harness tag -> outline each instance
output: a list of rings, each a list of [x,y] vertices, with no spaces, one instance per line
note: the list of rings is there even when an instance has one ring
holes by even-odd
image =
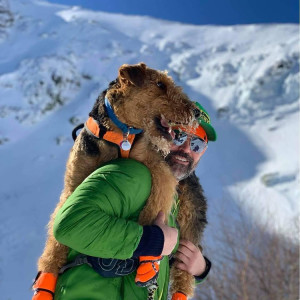
[[[131,144],[128,140],[129,132],[131,128],[132,127],[129,127],[127,132],[125,133],[123,133],[123,140],[120,144],[120,148],[125,151],[127,151],[131,149]]]
[[[121,150],[127,151],[131,149],[131,143],[127,140],[125,140],[121,142],[120,147],[123,149]]]

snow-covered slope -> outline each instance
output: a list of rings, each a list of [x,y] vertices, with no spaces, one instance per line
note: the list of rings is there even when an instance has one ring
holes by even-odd
[[[1,251],[0,268],[0,280],[1,300],[30,299],[29,285],[36,271],[36,261],[42,250],[46,235],[46,223],[59,198],[62,189],[65,163],[72,144],[71,131],[75,125],[85,120],[97,96],[117,74],[118,67],[125,63],[144,62],[153,68],[166,69],[191,98],[200,102],[207,108],[218,134],[218,141],[210,145],[197,170],[209,201],[209,232],[214,229],[217,221],[215,212],[223,213],[229,221],[236,205],[240,206],[254,221],[263,223],[271,219],[270,231],[277,226],[288,236],[290,222],[299,212],[299,68],[298,25],[256,25],[223,27],[186,25],[147,18],[87,11],[77,7],[68,7],[35,0],[10,0],[10,10],[13,16],[0,30],[0,167],[1,186],[0,193],[0,247]]]

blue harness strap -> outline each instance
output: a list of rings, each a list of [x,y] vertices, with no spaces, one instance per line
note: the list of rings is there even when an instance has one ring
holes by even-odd
[[[107,97],[105,97],[105,106],[109,117],[118,128],[125,134],[138,134],[142,132],[144,130],[140,129],[137,129],[133,127],[129,127],[125,124],[120,121],[115,114],[111,105]]]

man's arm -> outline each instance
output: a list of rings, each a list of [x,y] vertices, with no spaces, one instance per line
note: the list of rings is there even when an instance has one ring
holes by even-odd
[[[171,244],[176,244],[177,238],[177,230],[161,223],[158,216],[156,225],[142,227],[136,221],[141,210],[146,202],[151,190],[151,176],[149,171],[145,166],[138,162],[130,160],[121,160],[116,163],[109,164],[99,169],[87,178],[73,193],[58,212],[54,224],[54,236],[61,243],[81,253],[96,257],[124,259],[134,256],[168,254],[173,249]]]

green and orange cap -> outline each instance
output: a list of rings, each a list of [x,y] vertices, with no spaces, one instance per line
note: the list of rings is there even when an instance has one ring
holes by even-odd
[[[200,117],[199,115],[198,120],[199,125],[203,128],[207,135],[208,140],[211,141],[216,141],[217,137],[216,131],[215,130],[212,126],[210,122],[210,118],[208,113],[207,112],[198,102],[194,102],[195,106],[199,109],[200,113]]]

